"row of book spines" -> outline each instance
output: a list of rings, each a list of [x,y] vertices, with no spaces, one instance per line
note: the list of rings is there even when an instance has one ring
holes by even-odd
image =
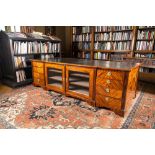
[[[111,43],[113,42],[108,42],[106,43],[95,43],[94,46],[95,51],[96,50],[100,49],[101,50],[130,50],[131,48],[131,42],[117,42]]]
[[[146,31],[139,31],[138,29],[137,39],[153,39],[154,37],[154,32]]]
[[[155,54],[142,54],[136,53],[135,56],[135,58],[155,58]]]
[[[92,37],[92,35],[90,34],[86,34],[88,35],[73,35],[73,42],[76,41],[74,42],[78,41],[76,42],[85,41],[91,41]]]
[[[108,60],[109,54],[108,53],[104,53],[98,52],[99,53],[94,53],[94,59],[99,59]]]
[[[132,38],[132,33],[128,32],[130,33],[126,32],[120,32],[116,33],[112,33],[114,34],[109,33],[105,33],[95,34],[95,41],[99,40],[97,39],[102,40],[131,40]]]
[[[80,52],[82,53],[78,53],[78,58],[89,59],[90,59],[90,55],[91,57],[90,53],[88,53]]]
[[[99,32],[110,31],[125,30],[132,30],[133,28],[133,26],[95,26],[95,32]]]
[[[153,42],[151,41],[147,42],[149,41],[137,41],[136,44],[136,50],[152,50],[153,48]]]
[[[14,42],[13,47],[14,54],[20,54],[35,53],[49,53],[56,52],[60,52],[61,48],[60,50],[60,43],[49,43],[43,44],[45,43],[29,42]]]
[[[21,71],[16,71],[16,75],[17,83],[21,82],[26,80],[26,75],[24,70],[19,70]]]
[[[72,33],[75,34],[86,33],[90,33],[91,31],[91,27],[89,26],[82,26],[81,28],[77,27],[73,27],[73,29]]]
[[[128,55],[126,54],[118,54],[114,53],[116,54],[112,54],[97,52],[99,53],[94,53],[94,59],[99,59],[106,60],[110,59],[108,60],[124,60],[122,59]]]
[[[137,28],[155,28],[155,26],[140,26]]]

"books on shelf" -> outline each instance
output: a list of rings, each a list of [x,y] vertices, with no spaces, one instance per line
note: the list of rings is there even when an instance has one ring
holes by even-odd
[[[112,26],[95,26],[95,32],[100,32],[111,31],[112,30]]]
[[[73,35],[73,42],[82,42],[82,35]]]
[[[15,68],[19,69],[17,68],[27,67],[27,66],[26,62],[25,57],[19,56],[14,56]]]
[[[86,33],[88,34],[84,34],[82,35],[82,39],[83,43],[85,41],[91,41],[91,36],[93,35]]]
[[[135,56],[135,58],[155,58],[155,54],[150,53],[146,54],[136,53]]]
[[[108,53],[97,52],[95,53],[94,54],[94,59],[108,60]]]
[[[91,43],[85,42],[81,43],[83,44],[82,47],[82,49],[87,50],[89,50],[91,47]]]
[[[86,33],[88,34],[75,35],[73,35],[73,42],[81,42],[84,41],[82,42],[87,41],[91,41],[91,34]]]
[[[132,32],[116,32],[112,34],[114,35],[113,36],[112,39],[115,40],[131,40],[132,38]]]
[[[155,26],[139,26],[139,28],[155,28]]]
[[[112,50],[112,46],[111,42],[104,42],[100,43],[102,42],[96,42],[98,43],[94,43],[94,49],[97,50]]]
[[[97,33],[99,34],[95,34],[95,41],[110,41],[112,37],[112,33]]]
[[[154,38],[154,31],[142,31],[138,30],[137,37],[137,39],[148,39],[149,40]]]
[[[90,59],[90,53],[85,53],[85,57],[83,58],[87,59]]]
[[[26,80],[26,78],[25,71],[23,70],[19,70],[21,71],[16,71],[17,84],[18,83]]]
[[[76,34],[78,35],[81,34],[82,30],[82,27],[80,26],[74,26],[72,30],[74,31],[71,33]]]
[[[60,53],[60,43],[44,42],[38,42],[36,41],[32,42],[28,42],[14,41],[13,44],[13,48],[14,54],[25,54],[40,53]]]
[[[127,54],[125,53],[111,53],[110,56],[110,60],[115,61],[120,61],[118,60],[122,61],[125,56],[126,58]]]
[[[129,41],[125,42],[101,42],[103,43],[99,42],[95,43],[94,46],[95,50],[131,50],[131,42]]]
[[[131,42],[129,41],[125,42],[115,42],[111,43],[113,44],[112,47],[113,45],[113,50],[131,50]]]
[[[152,50],[153,46],[153,42],[151,41],[137,41],[136,44],[136,50]]]
[[[90,33],[90,26],[82,26],[82,33]]]
[[[132,30],[133,26],[114,26],[114,31],[123,30]]]

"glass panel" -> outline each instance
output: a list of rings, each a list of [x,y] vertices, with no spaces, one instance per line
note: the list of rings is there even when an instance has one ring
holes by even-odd
[[[62,87],[62,70],[61,69],[49,68],[47,69],[48,77],[48,84],[50,85],[59,86],[57,87]]]

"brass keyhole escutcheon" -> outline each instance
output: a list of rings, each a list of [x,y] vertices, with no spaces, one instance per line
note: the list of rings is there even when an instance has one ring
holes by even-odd
[[[110,80],[106,80],[107,84],[110,84],[111,81]]]
[[[106,75],[111,76],[111,72],[110,71],[106,73],[108,74]]]
[[[104,99],[107,101],[109,101],[109,98],[107,97]]]
[[[110,90],[111,89],[107,88],[105,89],[108,94],[110,91]]]

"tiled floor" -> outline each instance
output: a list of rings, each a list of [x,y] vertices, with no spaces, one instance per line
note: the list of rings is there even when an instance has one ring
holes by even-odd
[[[92,128],[90,129],[99,128],[131,128],[129,129],[138,128],[154,128],[155,116],[155,86],[152,84],[144,83],[142,91],[138,90],[138,96],[132,103],[127,105],[127,109],[128,109],[124,118],[117,115],[110,110],[91,107],[87,103],[52,92],[45,91],[41,88],[35,87],[31,85],[18,89],[12,89],[6,86],[0,86],[0,128]]]

